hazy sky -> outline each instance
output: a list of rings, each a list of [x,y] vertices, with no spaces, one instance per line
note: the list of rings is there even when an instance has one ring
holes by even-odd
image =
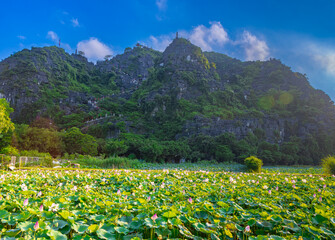
[[[230,1],[220,0],[216,1],[184,0],[114,0],[104,1],[100,0],[90,1],[47,1],[2,1],[0,12],[0,60],[20,50],[34,46],[41,46],[58,45],[61,38],[61,47],[71,53],[76,49],[83,50],[88,58],[94,61],[102,58],[108,54],[114,55],[123,52],[124,48],[132,46],[139,42],[162,52],[174,37],[176,30],[182,36],[199,46],[205,51],[217,51],[242,60],[266,60],[270,58],[277,58],[294,70],[307,74],[312,86],[323,90],[335,100],[335,0],[304,1],[296,0]]]

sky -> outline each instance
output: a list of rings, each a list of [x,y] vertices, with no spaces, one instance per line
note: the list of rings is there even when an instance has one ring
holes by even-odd
[[[126,47],[132,47],[138,42],[162,52],[179,31],[179,36],[189,39],[192,43],[201,47],[203,51],[216,51],[244,61],[255,60],[265,61],[271,58],[279,59],[293,70],[306,74],[312,86],[322,90],[335,99],[335,0],[321,0],[317,1],[307,0],[257,0],[253,1],[227,0],[120,0],[70,1],[60,0],[56,1],[50,0],[15,0],[2,2],[0,10],[0,60],[4,59],[14,53],[26,48],[58,45],[60,39],[61,45],[67,52],[72,53],[77,49],[83,51],[88,59],[94,62],[103,58],[107,55],[114,56],[123,52]]]

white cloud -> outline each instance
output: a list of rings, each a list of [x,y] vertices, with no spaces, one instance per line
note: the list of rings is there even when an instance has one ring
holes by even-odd
[[[208,38],[209,42],[219,44],[217,45],[222,45],[228,42],[229,40],[228,34],[227,33],[223,27],[220,22],[210,22],[211,26],[209,30],[208,29],[209,34]]]
[[[27,38],[24,36],[20,35],[16,37],[20,38],[18,39],[24,40]]]
[[[241,41],[237,41],[237,44],[241,44],[244,49],[246,57],[246,60],[250,61],[259,60],[266,60],[269,56],[269,47],[268,47],[266,42],[257,38],[256,36],[247,31],[244,31]]]
[[[151,36],[150,37],[148,43],[149,44],[143,43],[145,44],[143,45],[148,45],[149,48],[150,47],[159,51],[164,51],[168,45],[172,42],[174,35],[172,34],[168,34],[170,35],[162,35],[157,37]]]
[[[58,46],[59,42],[60,43],[60,47],[61,47],[70,52],[73,51],[73,50],[69,44],[61,42],[60,39],[61,38],[57,35],[58,34],[52,31],[49,31],[47,34],[47,38],[50,39]]]
[[[335,49],[333,48],[318,45],[312,44],[310,44],[309,49],[309,51],[315,64],[319,65],[321,68],[325,70],[328,75],[330,75],[335,76]]]
[[[166,9],[167,7],[167,0],[156,0],[156,4],[159,10],[162,11]]]
[[[107,55],[113,55],[113,51],[105,44],[99,41],[97,38],[92,37],[88,40],[84,40],[78,43],[77,46],[78,51],[82,51],[85,53],[85,57],[87,57],[90,61],[94,61],[101,60]]]
[[[72,18],[71,20],[73,27],[78,27],[79,26],[79,22],[77,18],[75,19],[76,18]]]
[[[194,44],[198,46],[205,51],[211,51],[215,48],[220,48],[230,40],[227,33],[223,27],[220,22],[210,22],[210,27],[208,27],[201,25],[194,27],[191,31],[187,31],[183,30],[178,32],[180,36],[188,39]],[[151,36],[146,42],[147,45],[155,49],[160,51],[164,51],[167,46],[171,43],[175,36],[175,32],[170,34],[157,36]]]
[[[210,27],[208,28],[203,25],[200,25],[194,28],[189,35],[189,40],[194,44],[203,49],[201,50],[208,51],[212,51],[214,47],[222,47],[225,43],[229,42],[229,38],[227,33],[223,27],[220,22],[210,22]]]
[[[212,48],[206,38],[208,37],[207,32],[208,29],[203,25],[198,25],[200,26],[195,27],[189,36],[189,40],[194,44],[200,47],[202,50],[207,51],[211,51],[212,49]]]
[[[54,32],[53,31],[49,31],[47,34],[47,38],[51,39],[53,41],[57,41],[59,39],[58,35]]]

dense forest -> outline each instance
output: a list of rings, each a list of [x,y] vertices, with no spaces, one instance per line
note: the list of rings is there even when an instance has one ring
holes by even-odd
[[[187,161],[209,160],[214,159],[220,162],[229,161],[240,161],[251,155],[256,155],[269,165],[319,164],[321,158],[334,153],[335,145],[335,118],[334,103],[323,91],[314,89],[309,83],[306,76],[293,71],[278,60],[243,62],[220,53],[204,52],[184,38],[176,38],[163,53],[140,45],[125,49],[124,53],[94,64],[87,61],[83,53],[70,55],[60,48],[50,47],[26,49],[15,54],[0,62],[0,91],[2,116],[10,116],[15,124],[0,133],[0,148],[2,153],[13,154],[19,151],[34,150],[41,152],[48,152],[55,157],[69,154],[98,155],[110,156],[115,155],[141,159],[152,162],[178,162],[183,159]]]

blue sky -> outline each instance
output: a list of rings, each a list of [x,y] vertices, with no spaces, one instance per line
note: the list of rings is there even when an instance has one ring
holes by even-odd
[[[61,47],[71,53],[77,48],[84,51],[87,57],[93,61],[97,60],[108,54],[114,55],[123,52],[124,48],[134,45],[138,42],[162,51],[169,43],[177,31],[184,37],[189,39],[204,50],[221,52],[242,60],[265,60],[271,58],[277,58],[294,70],[307,74],[312,86],[323,90],[335,100],[335,1],[331,0],[307,1],[268,0],[258,1],[232,1],[220,0],[216,1],[184,0],[153,0],[67,1],[62,0],[54,1],[14,1],[4,1],[0,10],[0,60],[17,51],[34,46],[43,46],[56,45],[61,38]]]

